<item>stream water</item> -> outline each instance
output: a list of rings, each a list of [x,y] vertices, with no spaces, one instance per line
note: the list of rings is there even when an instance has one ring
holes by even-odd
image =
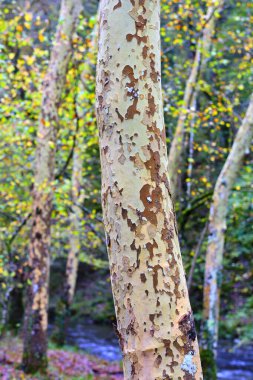
[[[67,332],[67,343],[78,347],[89,353],[105,359],[109,361],[121,360],[121,355],[117,338],[113,329],[113,328],[107,325],[98,325],[87,322],[84,324],[77,324],[69,328]],[[224,344],[219,348],[218,361],[218,380],[253,380],[253,347],[244,347],[231,352],[226,344]]]

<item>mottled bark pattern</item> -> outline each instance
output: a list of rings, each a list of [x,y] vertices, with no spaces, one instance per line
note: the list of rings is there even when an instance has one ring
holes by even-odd
[[[30,284],[28,290],[27,305],[24,336],[24,345],[23,364],[27,371],[35,371],[47,366],[46,352],[47,348],[47,318],[48,296],[49,264],[50,230],[50,225],[52,206],[52,182],[54,178],[54,169],[56,138],[58,123],[58,117],[57,110],[63,88],[69,61],[72,49],[71,40],[73,34],[80,10],[80,2],[75,0],[62,0],[59,23],[49,65],[48,71],[43,83],[43,96],[41,112],[39,123],[36,154],[35,171],[35,177],[33,195],[32,230],[29,251],[29,256],[31,272],[30,275]]]
[[[97,78],[97,114],[100,133],[100,140],[102,171],[102,197],[112,283],[117,320],[118,333],[123,354],[124,375],[125,380],[157,380],[168,379],[179,380],[202,379],[197,340],[187,290],[181,258],[168,178],[168,165],[162,102],[160,56],[160,29],[159,0],[102,0],[100,16],[100,33]]]
[[[250,147],[253,136],[253,95],[252,95],[246,115],[241,126],[238,131],[229,155],[225,163],[216,183],[210,212],[209,223],[209,236],[206,259],[205,271],[204,294],[204,321],[202,337],[202,348],[211,350],[216,354],[218,335],[219,303],[220,303],[220,291],[222,272],[222,267],[224,244],[224,236],[226,229],[226,217],[227,213],[229,196],[241,166],[243,162],[243,158],[246,150]]]
[[[203,35],[199,39],[197,46],[194,60],[190,75],[187,81],[184,96],[182,109],[179,115],[178,121],[169,152],[169,173],[171,184],[172,197],[177,198],[179,179],[179,170],[181,167],[184,143],[185,127],[185,123],[191,110],[192,116],[196,110],[196,105],[199,88],[198,87],[198,81],[201,74],[204,70],[206,64],[207,58],[211,44],[211,40],[214,32],[216,19],[215,15],[215,11],[221,11],[224,1],[225,0],[213,0],[211,5],[208,8],[205,19],[206,23],[202,33]]]

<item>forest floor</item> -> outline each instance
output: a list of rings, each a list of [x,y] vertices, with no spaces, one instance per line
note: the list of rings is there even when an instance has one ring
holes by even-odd
[[[17,338],[8,337],[0,340],[0,379],[3,380],[123,380],[122,368],[121,368],[119,363],[112,363],[78,351],[68,346],[58,349],[55,346],[49,347],[48,356],[49,361],[47,374],[26,375],[21,369],[22,347],[21,340]]]

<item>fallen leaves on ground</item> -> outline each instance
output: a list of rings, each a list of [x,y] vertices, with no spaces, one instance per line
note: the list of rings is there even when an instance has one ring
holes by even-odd
[[[20,340],[15,338],[9,338],[3,340],[0,345],[0,379],[3,380],[80,380],[123,380],[123,375],[119,363],[111,363],[83,353],[70,351],[62,349],[54,349],[48,351],[49,366],[47,375],[26,375],[20,368],[22,353],[22,346]]]

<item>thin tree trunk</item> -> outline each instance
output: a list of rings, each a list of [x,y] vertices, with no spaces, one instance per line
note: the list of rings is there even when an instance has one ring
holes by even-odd
[[[100,16],[100,32],[97,77],[97,115],[100,134],[100,141],[102,172],[102,197],[104,218],[119,339],[123,354],[124,380],[187,379],[202,379],[201,367],[197,339],[187,289],[181,257],[168,177],[168,164],[162,102],[160,57],[160,2],[155,0],[133,1],[102,0]]]
[[[74,149],[73,159],[72,180],[72,189],[71,193],[72,197],[72,209],[69,218],[70,225],[69,228],[69,241],[70,247],[67,259],[66,270],[66,280],[64,281],[63,292],[56,307],[55,328],[52,337],[53,341],[60,346],[64,345],[66,341],[66,330],[69,322],[70,312],[70,307],[73,301],[76,285],[78,269],[80,248],[80,224],[82,216],[82,211],[78,205],[82,203],[83,198],[82,187],[83,178],[82,177],[82,169],[83,163],[81,146],[82,146],[81,136],[77,133],[76,140],[76,145]]]
[[[70,249],[67,260],[66,273],[66,303],[69,308],[73,300],[75,289],[77,276],[78,264],[79,259],[78,259],[80,248],[80,222],[82,214],[80,208],[77,204],[81,203],[83,198],[81,191],[82,183],[82,166],[83,162],[81,154],[81,140],[75,148],[74,153],[73,160],[72,183],[72,201],[73,199],[72,211],[70,215],[70,226],[69,237]]]
[[[193,258],[192,263],[189,274],[187,282],[188,290],[189,294],[192,284],[193,276],[196,265],[197,260],[199,256],[201,249],[207,229],[208,224],[206,223],[201,233],[197,246],[195,250],[195,253]]]
[[[76,145],[74,151],[72,177],[72,198],[73,202],[72,211],[70,217],[70,236],[69,234],[70,249],[69,254],[67,259],[65,301],[68,309],[72,303],[75,291],[79,259],[80,241],[80,220],[82,215],[82,211],[78,205],[82,204],[83,198],[83,194],[81,193],[82,183],[82,168],[83,164],[82,151],[82,146],[83,142],[81,141],[82,132],[77,136]],[[86,83],[87,77],[91,75],[93,66],[92,61],[96,55],[97,43],[98,27],[97,24],[94,28],[91,38],[91,43],[85,59],[85,68],[82,74],[82,81],[80,81],[80,86],[84,92]],[[82,112],[76,110],[79,114],[78,118],[80,119],[85,117],[84,113],[86,113],[84,101],[80,101],[79,106],[82,106]]]
[[[71,39],[74,32],[81,6],[79,0],[62,0],[59,22],[47,74],[43,83],[43,95],[41,112],[39,123],[36,154],[35,171],[35,177],[33,195],[33,204],[31,237],[29,251],[29,258],[31,271],[30,276],[30,284],[28,287],[26,316],[24,332],[24,342],[23,365],[27,372],[34,372],[47,366],[47,327],[48,323],[47,319],[48,297],[49,268],[50,260],[49,256],[50,240],[50,231],[52,204],[53,193],[52,190],[52,182],[54,179],[54,170],[58,117],[57,109],[59,104],[65,80],[67,69],[71,54],[72,48],[72,44]]]
[[[69,219],[70,223],[69,234],[69,241],[70,247],[67,259],[66,270],[66,279],[62,296],[57,304],[56,310],[55,327],[53,335],[53,340],[60,346],[65,345],[66,335],[66,331],[69,321],[71,310],[70,310],[75,294],[79,262],[79,256],[81,243],[80,238],[81,220],[83,213],[81,206],[84,199],[83,179],[82,175],[83,161],[82,153],[83,147],[83,127],[81,131],[77,124],[77,132],[75,142],[73,158],[72,179],[72,188],[71,192],[72,200],[72,208]],[[91,39],[89,47],[85,57],[84,68],[81,75],[77,91],[76,102],[77,123],[85,119],[85,115],[90,108],[89,99],[83,99],[83,93],[88,92],[87,85],[88,78],[93,74],[94,68],[94,59],[96,58],[97,44],[98,25],[96,24],[91,34]]]
[[[191,195],[192,176],[193,166],[194,146],[195,124],[196,120],[197,104],[198,91],[196,90],[195,90],[193,95],[191,104],[190,109],[191,115],[190,122],[190,126],[189,147],[189,156],[187,174],[188,181],[187,184],[187,190],[186,192],[188,200],[188,204],[187,207],[190,207],[191,205],[190,201]]]
[[[236,179],[244,158],[245,152],[250,147],[253,135],[253,95],[252,95],[246,115],[236,136],[230,152],[216,183],[214,191],[212,204],[210,209],[209,224],[209,235],[206,259],[204,289],[204,316],[202,340],[202,347],[216,355],[218,336],[218,328],[221,280],[222,272],[222,267],[224,244],[224,236],[226,229],[226,218],[230,193]]]
[[[172,195],[175,199],[177,196],[177,189],[179,181],[179,170],[181,166],[185,131],[185,123],[187,119],[190,107],[197,99],[199,90],[198,81],[200,76],[205,68],[208,53],[210,49],[212,36],[215,29],[215,19],[216,21],[215,12],[217,11],[221,11],[224,1],[225,0],[219,0],[218,6],[214,6],[216,2],[209,6],[205,19],[206,23],[203,30],[203,35],[198,42],[194,60],[190,75],[187,81],[184,95],[183,104],[179,117],[175,132],[169,152],[169,172],[171,184],[171,189]]]

